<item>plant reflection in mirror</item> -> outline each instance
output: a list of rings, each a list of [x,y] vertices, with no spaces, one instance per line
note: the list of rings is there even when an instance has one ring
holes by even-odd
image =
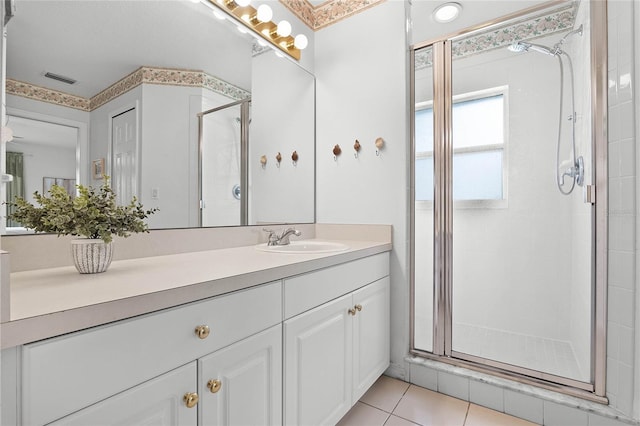
[[[145,210],[135,196],[128,205],[122,206],[116,205],[116,195],[109,185],[109,177],[104,175],[104,181],[101,187],[97,189],[76,184],[79,193],[75,198],[71,197],[63,187],[53,185],[46,195],[41,195],[37,191],[33,194],[36,201],[39,206],[35,206],[21,197],[16,197],[15,201],[6,203],[16,207],[16,211],[7,218],[20,222],[23,226],[36,232],[56,233],[58,235],[73,235],[102,240],[106,243],[113,241],[113,235],[127,237],[132,233],[149,232],[148,225],[143,221],[149,216],[159,210],[155,208]]]

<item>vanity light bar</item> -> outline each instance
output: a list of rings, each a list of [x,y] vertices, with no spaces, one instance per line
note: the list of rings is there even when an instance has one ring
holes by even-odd
[[[250,5],[243,6],[239,4],[244,4],[243,0],[207,0],[213,5],[234,18],[238,22],[244,25],[250,29],[255,33],[283,52],[300,61],[301,53],[301,49],[296,46],[306,46],[306,37],[303,43],[296,43],[296,39],[290,35],[281,35],[282,31],[278,32],[278,25],[270,20],[262,23],[257,17],[259,11]]]

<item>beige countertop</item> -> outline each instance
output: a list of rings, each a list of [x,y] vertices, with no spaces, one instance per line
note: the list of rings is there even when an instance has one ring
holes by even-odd
[[[263,252],[252,246],[239,247],[114,261],[107,272],[101,274],[83,275],[70,266],[11,273],[10,278],[10,305],[9,320],[1,325],[2,349],[55,336],[207,298],[331,266],[391,250],[391,242],[331,239],[349,246],[347,251],[312,254],[295,254]]]

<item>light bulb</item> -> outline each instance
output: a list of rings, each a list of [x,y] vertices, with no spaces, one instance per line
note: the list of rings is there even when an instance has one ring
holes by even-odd
[[[288,21],[284,20],[283,20],[278,23],[277,28],[277,34],[282,37],[286,37],[290,35],[292,30],[291,25]]]
[[[258,7],[256,16],[259,22],[267,22],[271,20],[273,16],[273,12],[271,8],[267,4],[263,4]]]
[[[295,37],[294,41],[294,45],[297,49],[301,50],[305,49],[308,45],[308,41],[307,37],[303,34],[300,34]]]
[[[249,5],[250,4],[250,0],[234,0],[236,4],[240,7],[245,7]]]
[[[13,131],[10,127],[1,126],[1,137],[0,139],[2,143],[8,142],[12,141],[14,136]]]

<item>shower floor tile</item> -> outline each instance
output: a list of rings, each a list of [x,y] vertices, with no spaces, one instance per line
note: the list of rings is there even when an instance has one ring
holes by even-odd
[[[568,342],[543,338],[465,324],[454,324],[453,337],[453,350],[459,352],[544,372],[556,375],[586,381],[590,380],[588,374],[582,374],[572,347]]]

